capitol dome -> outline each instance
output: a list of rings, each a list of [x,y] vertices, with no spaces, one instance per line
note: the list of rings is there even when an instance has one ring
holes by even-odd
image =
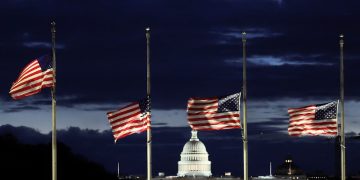
[[[208,153],[207,153],[205,145],[198,139],[197,135],[197,131],[191,131],[192,135],[189,141],[184,145],[183,150],[181,154],[181,159],[178,163],[178,173],[177,175],[181,177],[188,176],[196,177],[197,176],[208,177],[212,175],[211,172],[211,163],[208,159]]]

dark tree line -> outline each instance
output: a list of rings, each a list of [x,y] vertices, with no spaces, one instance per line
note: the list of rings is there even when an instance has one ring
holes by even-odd
[[[52,162],[51,159],[51,144],[44,144],[32,145],[20,143],[14,135],[10,134],[5,134],[0,136],[0,180],[20,180],[28,179],[47,180],[51,179]],[[81,156],[72,153],[69,147],[68,147],[62,143],[58,143],[58,180],[108,180],[106,179],[112,180],[116,179],[116,176],[107,172],[102,166],[88,160]]]

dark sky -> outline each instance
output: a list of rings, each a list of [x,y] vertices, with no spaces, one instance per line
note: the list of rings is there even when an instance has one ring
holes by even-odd
[[[51,53],[51,43],[50,22],[55,19],[57,26],[57,67],[58,129],[62,130],[73,127],[103,131],[109,129],[105,113],[127,103],[144,97],[146,93],[146,50],[145,27],[151,26],[151,68],[153,119],[154,128],[174,127],[182,129],[180,133],[187,134],[186,109],[186,99],[193,96],[211,96],[228,94],[240,91],[242,84],[242,51],[241,32],[247,32],[249,133],[256,132],[260,134],[264,132],[254,127],[261,123],[261,128],[279,132],[279,136],[287,137],[287,108],[327,102],[339,99],[339,34],[345,34],[345,106],[346,132],[359,133],[360,86],[357,79],[360,75],[358,70],[360,54],[358,49],[360,41],[359,8],[360,2],[356,0],[329,0],[307,1],[285,0],[196,0],[174,0],[170,1],[160,0],[146,1],[142,0],[102,1],[69,1],[63,0],[41,1],[5,0],[0,2],[0,58],[4,68],[0,72],[0,124],[10,124],[16,126],[27,126],[46,134],[50,131],[51,123],[50,94],[48,88],[38,95],[19,101],[12,101],[8,94],[11,85],[26,64],[37,57]],[[286,142],[295,143],[299,139],[290,139]],[[299,153],[297,158],[301,159],[304,154]],[[209,143],[208,148],[217,147]],[[275,148],[269,152],[276,152]],[[117,144],[132,142],[126,141]]]

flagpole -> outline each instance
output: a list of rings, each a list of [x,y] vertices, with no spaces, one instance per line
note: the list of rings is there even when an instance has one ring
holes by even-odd
[[[151,145],[152,141],[151,130],[151,121],[148,121],[147,136],[147,180],[151,180],[152,178],[152,168]],[[150,98],[150,59],[150,29],[148,26],[146,29],[147,51],[147,98]]]
[[[246,180],[248,180],[248,148],[247,129],[247,104],[246,106],[247,100],[247,94],[246,67],[246,34],[244,31],[242,34],[243,52],[243,159],[244,171],[244,175],[243,179]]]
[[[119,162],[117,162],[117,176],[119,180],[120,178],[120,172],[119,167],[120,169],[119,164]]]
[[[57,180],[57,156],[56,129],[56,98],[55,94],[56,90],[56,62],[55,43],[55,35],[56,31],[55,26],[56,25],[54,21],[51,23],[52,29],[51,27],[52,37],[52,64],[53,72],[54,84],[51,90],[52,98],[52,180]]]
[[[344,39],[343,41],[344,35],[341,34],[340,37],[340,80],[340,94],[341,112],[341,140],[340,144],[341,148],[341,180],[345,180],[346,178],[346,168],[345,149],[345,137],[344,110],[344,63],[343,53]]]

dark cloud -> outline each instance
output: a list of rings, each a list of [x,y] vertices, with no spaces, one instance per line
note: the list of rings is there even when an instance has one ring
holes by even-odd
[[[33,104],[32,105],[32,100],[27,100],[23,101],[17,101],[13,103],[9,104],[3,105],[2,112],[7,113],[13,113],[20,112],[26,110],[38,110],[42,109],[40,107]]]
[[[165,126],[169,124],[165,123],[152,123],[152,125],[157,126]]]
[[[41,108],[33,106],[24,106],[20,107],[14,107],[2,110],[4,111],[2,112],[8,113],[12,113],[19,112],[25,110],[40,110]]]

